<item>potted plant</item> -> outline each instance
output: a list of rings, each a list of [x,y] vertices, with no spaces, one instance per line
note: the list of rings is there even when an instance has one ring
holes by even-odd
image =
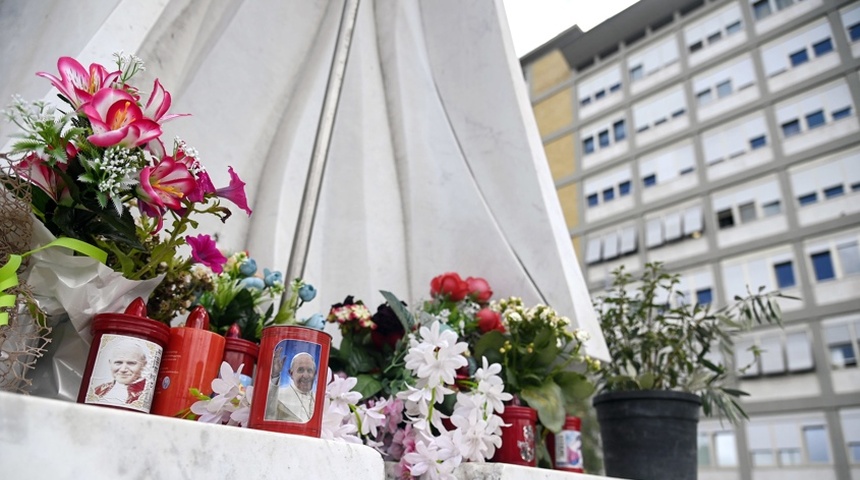
[[[567,416],[576,416],[581,414],[577,406],[580,400],[590,397],[594,390],[594,385],[586,375],[586,371],[596,366],[595,360],[589,358],[580,352],[588,336],[584,331],[571,329],[569,320],[547,305],[525,306],[519,297],[512,297],[492,302],[489,309],[499,318],[494,322],[485,323],[499,325],[482,333],[475,346],[475,357],[485,356],[489,361],[501,364],[506,391],[514,395],[514,406],[533,408],[537,413],[536,454],[532,464],[550,468],[552,464],[545,440],[550,433],[555,434],[562,430]]]
[[[597,377],[598,394],[593,401],[600,425],[607,476],[648,479],[688,479],[697,477],[696,430],[700,408],[705,415],[720,415],[735,424],[747,417],[737,399],[747,393],[731,387],[732,371],[724,362],[734,354],[732,337],[759,324],[781,324],[781,313],[776,299],[781,294],[773,292],[764,293],[762,288],[744,298],[736,297],[732,303],[716,310],[709,304],[692,302],[679,288],[680,278],[665,271],[660,263],[648,263],[635,283],[633,277],[621,268],[613,272],[613,282],[609,291],[595,301],[611,361],[599,366]]]

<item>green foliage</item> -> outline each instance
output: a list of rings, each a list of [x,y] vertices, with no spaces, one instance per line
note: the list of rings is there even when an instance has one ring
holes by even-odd
[[[579,415],[574,405],[576,401],[591,396],[595,386],[583,372],[593,363],[580,351],[586,337],[583,332],[569,330],[569,320],[559,315],[550,307],[541,304],[527,309],[519,298],[514,297],[494,302],[493,308],[498,309],[504,320],[507,332],[492,331],[484,333],[474,344],[474,358],[486,357],[489,362],[502,364],[502,375],[505,382],[505,391],[516,395],[529,406],[537,410],[540,423],[551,432],[559,432],[563,426],[566,414]]]
[[[598,379],[600,391],[653,390],[677,390],[697,394],[701,397],[705,415],[717,413],[735,424],[747,416],[736,400],[746,392],[726,387],[730,380],[730,369],[716,358],[729,359],[734,357],[733,337],[762,324],[781,324],[781,313],[776,299],[783,296],[777,292],[764,293],[762,288],[744,298],[736,297],[734,303],[713,311],[710,305],[689,304],[683,293],[678,290],[679,276],[666,273],[660,263],[649,263],[636,281],[621,268],[613,272],[613,283],[609,292],[596,300],[601,326],[612,360],[599,366]]]

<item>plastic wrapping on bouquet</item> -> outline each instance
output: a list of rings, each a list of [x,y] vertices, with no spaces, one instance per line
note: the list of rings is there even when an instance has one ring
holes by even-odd
[[[209,331],[209,317],[204,307],[198,305],[190,313],[184,327],[175,327],[170,329],[170,336],[158,376],[151,413],[166,416],[182,416],[198,399],[191,395],[190,389],[195,388],[204,394],[212,393],[211,383],[218,375],[224,354],[225,338],[216,333]]]
[[[146,304],[139,296],[127,308],[124,313],[104,313],[95,316],[91,327],[94,338],[91,345],[78,396],[77,402],[82,403],[149,413],[151,409],[157,375],[160,367],[163,351],[169,339],[169,326],[146,317]]]
[[[547,437],[547,444],[552,460],[553,468],[557,470],[582,473],[584,468],[582,453],[581,424],[581,418],[573,416],[567,416],[561,431],[555,434],[550,433]]]
[[[321,430],[329,356],[332,336],[324,332],[303,326],[269,326],[263,329],[260,346],[260,354],[256,371],[249,424],[250,428],[319,437]]]
[[[536,433],[537,411],[532,408],[523,406],[507,405],[501,416],[503,423],[510,425],[502,428],[502,444],[497,450],[491,461],[496,462],[536,467]]]

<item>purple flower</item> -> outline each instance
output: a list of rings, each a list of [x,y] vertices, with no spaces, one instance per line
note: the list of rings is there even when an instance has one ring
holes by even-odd
[[[201,234],[195,237],[187,236],[186,239],[191,248],[194,260],[211,268],[214,273],[221,273],[223,270],[223,266],[228,260],[218,249],[214,240],[209,235]]]

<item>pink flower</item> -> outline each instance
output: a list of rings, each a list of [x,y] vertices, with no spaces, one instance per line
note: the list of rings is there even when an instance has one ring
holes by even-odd
[[[144,202],[154,207],[165,207],[175,210],[180,210],[182,199],[197,187],[193,177],[186,167],[173,161],[169,157],[165,157],[154,167],[149,166],[142,169],[140,173],[140,182],[137,188],[138,197]]]
[[[81,111],[87,115],[93,128],[94,134],[87,137],[90,142],[99,147],[109,147],[117,145],[128,147],[136,147],[144,144],[160,136],[162,132],[158,123],[145,117],[133,96],[127,92],[113,88],[103,88],[94,95],[91,101],[81,107]]]
[[[58,61],[59,78],[45,72],[39,72],[35,75],[48,79],[76,109],[90,101],[95,93],[105,87],[110,87],[119,77],[121,73],[119,70],[110,73],[101,65],[95,63],[91,64],[88,72],[77,60],[70,57],[61,57]]]
[[[163,87],[157,78],[154,82],[153,90],[150,95],[145,108],[145,115],[156,122],[162,124],[170,120],[183,116],[187,116],[190,114],[172,114],[166,115],[167,110],[170,108],[172,102],[170,94]]]
[[[229,200],[245,211],[250,216],[252,212],[248,205],[244,187],[245,183],[240,178],[234,171],[232,167],[229,167],[229,172],[231,179],[229,186],[216,190],[214,195]]]
[[[24,178],[46,193],[54,202],[58,202],[61,196],[68,192],[66,185],[63,180],[54,169],[35,153],[30,153],[19,162],[13,166],[13,170],[21,177]],[[65,172],[66,165],[58,162],[56,167]]]
[[[493,292],[489,284],[485,279],[477,277],[469,277],[465,280],[469,290],[469,296],[476,302],[480,304],[484,304],[488,302],[492,296]]]
[[[201,234],[195,237],[191,236],[186,236],[186,242],[190,245],[192,252],[192,256],[194,260],[211,268],[214,273],[221,273],[223,270],[223,266],[228,260],[218,249],[214,240],[209,235]]]

